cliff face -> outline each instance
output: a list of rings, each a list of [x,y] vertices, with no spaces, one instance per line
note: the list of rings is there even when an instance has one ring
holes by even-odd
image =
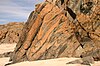
[[[24,26],[24,29],[21,31],[23,32],[21,36],[20,35],[20,40],[17,45],[15,49],[12,57],[11,58],[11,59],[14,63],[27,60],[31,61],[32,60],[47,59],[51,58],[66,57],[74,57],[87,56],[92,55],[93,58],[97,60],[100,60],[100,5],[96,4],[95,4],[90,8],[91,4],[88,6],[87,3],[81,4],[82,9],[83,7],[82,11],[78,11],[76,15],[76,18],[72,20],[73,14],[68,16],[67,17],[66,14],[66,10],[62,10],[63,6],[63,5],[60,4],[62,8],[58,7],[60,6],[52,2],[43,2],[45,3],[38,4],[36,7],[35,11],[33,11],[30,15],[28,20]],[[91,10],[87,11],[87,8],[88,7]],[[83,6],[86,5],[86,7]],[[94,0],[93,2],[95,3]],[[98,49],[98,53],[97,51]],[[98,2],[99,4],[99,1]],[[67,14],[68,15],[68,12]]]
[[[22,31],[22,29],[24,25],[24,23],[20,23],[14,22],[13,23],[9,23],[4,25],[0,25],[0,44],[3,43],[17,43],[19,41],[19,37]]]

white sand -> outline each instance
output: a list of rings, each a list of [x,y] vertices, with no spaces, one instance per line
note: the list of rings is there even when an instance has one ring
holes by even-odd
[[[41,60],[29,62],[27,61],[28,62],[23,62],[11,65],[9,66],[74,66],[72,65],[77,66],[82,66],[84,65],[76,64],[71,64],[67,65],[66,63],[70,61],[77,59],[75,58],[60,58],[56,59],[52,59],[46,60]]]
[[[55,58],[57,59],[53,59],[43,60],[33,61],[29,62],[29,61],[18,63],[10,65],[8,66],[85,66],[87,65],[75,64],[66,64],[66,63],[80,58]],[[3,52],[13,51],[15,46],[17,45],[15,44],[3,44],[1,45],[0,46],[0,54],[5,53]],[[3,66],[9,62],[9,57],[7,58],[0,58],[0,66]],[[100,61],[97,61],[99,62],[95,62],[94,64],[91,64],[91,66],[100,66]]]
[[[0,66],[3,66],[9,62],[9,58],[0,58]]]
[[[0,47],[0,54],[4,54],[2,53],[13,51],[16,45],[16,43],[12,43],[14,44],[1,44]]]

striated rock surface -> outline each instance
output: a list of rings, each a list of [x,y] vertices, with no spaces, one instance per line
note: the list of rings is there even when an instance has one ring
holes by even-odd
[[[22,31],[22,29],[24,25],[24,23],[12,22],[4,25],[0,25],[0,44],[3,43],[17,43],[19,40],[20,35]]]
[[[34,11],[30,14],[29,18],[24,26],[23,30],[21,31],[23,32],[21,36],[20,37],[20,41],[18,42],[16,47],[11,58],[11,59],[13,62],[14,63],[22,61],[26,61],[26,60],[30,61],[35,60],[46,59],[62,57],[80,57],[91,56],[95,59],[93,60],[100,60],[100,24],[100,5],[96,4],[93,5],[90,9],[91,10],[86,11],[87,9],[88,8],[84,7],[84,4],[88,6],[85,2],[82,3],[85,3],[80,5],[84,8],[80,11],[80,9],[76,11],[76,17],[75,21],[74,19],[72,20],[73,13],[71,16],[66,16],[66,10],[62,10],[63,7],[60,3],[61,7],[60,6],[55,4],[55,0],[52,4],[51,0],[50,2],[45,2],[37,5],[35,11]],[[93,3],[95,3],[94,0]],[[98,2],[99,4],[99,1]],[[91,7],[91,4],[90,5]]]

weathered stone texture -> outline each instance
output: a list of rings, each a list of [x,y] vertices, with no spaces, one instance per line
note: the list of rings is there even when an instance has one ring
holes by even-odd
[[[28,20],[25,25],[23,31],[22,29],[23,34],[20,36],[20,40],[17,45],[15,49],[12,57],[11,58],[11,59],[14,63],[27,60],[31,61],[33,60],[46,59],[62,57],[78,57],[83,56],[84,58],[84,54],[86,56],[91,55],[92,51],[93,52],[98,54],[92,54],[94,58],[95,57],[99,59],[97,60],[100,60],[100,53],[96,51],[98,50],[99,52],[100,48],[100,8],[99,10],[100,6],[98,4],[93,6],[93,9],[94,7],[96,11],[92,10],[92,12],[90,14],[78,13],[76,19],[78,19],[79,20],[75,22],[71,20],[68,17],[70,16],[66,16],[64,12],[66,11],[61,10],[58,6],[51,2],[46,2],[44,3],[38,4],[34,12],[31,13]],[[98,7],[95,7],[96,6]]]
[[[13,23],[9,23],[4,25],[0,25],[0,44],[3,43],[17,43],[19,41],[19,37],[22,31],[22,29],[24,25],[24,23],[23,23],[11,22]]]

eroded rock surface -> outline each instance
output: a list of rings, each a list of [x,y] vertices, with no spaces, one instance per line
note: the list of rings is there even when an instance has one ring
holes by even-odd
[[[84,57],[90,55],[94,52],[98,54],[91,55],[94,57],[95,60],[95,57],[99,59],[97,60],[100,60],[100,55],[98,51],[95,51],[100,49],[100,7],[98,4],[92,5],[94,6],[90,9],[92,10],[91,13],[87,14],[85,14],[79,11],[80,12],[76,12],[77,14],[76,21],[70,19],[68,15],[67,17],[65,14],[66,11],[63,10],[58,7],[60,6],[53,4],[55,3],[49,2],[43,2],[45,3],[38,4],[35,10],[30,15],[28,20],[25,25],[23,31],[22,29],[23,34],[21,35],[20,40],[17,45],[15,49],[12,57],[11,58],[11,59],[13,62],[14,63],[22,61],[30,60],[29,61],[35,60],[46,59],[62,57],[80,57],[80,56]]]
[[[22,31],[22,29],[24,25],[24,23],[23,23],[11,22],[13,23],[9,23],[4,25],[0,25],[0,44],[3,43],[17,43],[19,41],[19,37]]]

